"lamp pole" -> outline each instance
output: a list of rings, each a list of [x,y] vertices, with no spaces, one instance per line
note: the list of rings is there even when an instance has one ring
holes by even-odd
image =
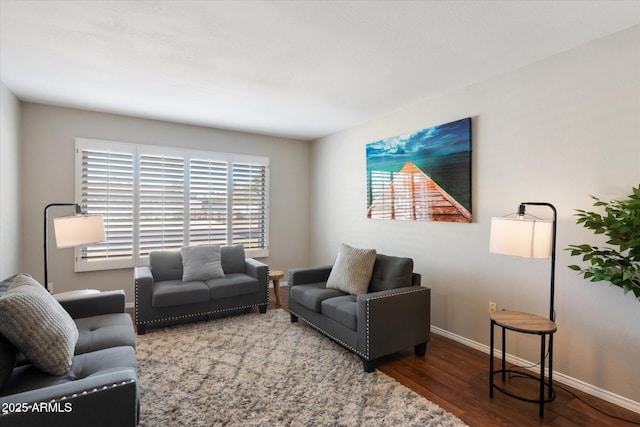
[[[556,248],[557,211],[554,205],[546,202],[521,202],[518,212],[519,215],[524,215],[525,211],[525,205],[542,206],[548,207],[553,211],[552,234],[551,257],[551,265],[550,288],[550,305],[549,320],[555,321],[554,297],[555,289],[555,270]]]

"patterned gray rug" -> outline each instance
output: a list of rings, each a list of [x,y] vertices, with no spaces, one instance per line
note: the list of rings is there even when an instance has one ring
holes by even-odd
[[[278,309],[263,314],[253,313],[150,331],[136,339],[141,398],[141,426],[459,426],[465,426],[460,420],[378,370],[371,374],[364,373],[360,359],[303,323],[290,324],[288,312]]]

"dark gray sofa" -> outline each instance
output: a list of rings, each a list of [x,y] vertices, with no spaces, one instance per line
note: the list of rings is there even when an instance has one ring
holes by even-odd
[[[135,291],[135,318],[138,334],[145,334],[147,325],[174,322],[192,318],[213,316],[258,306],[261,313],[266,313],[268,301],[268,266],[251,258],[245,258],[244,246],[240,245],[221,246],[221,260],[224,277],[203,281],[182,282],[183,266],[181,253],[177,251],[155,251],[150,253],[148,266],[138,267],[134,269]]]
[[[300,318],[316,329],[362,358],[364,370],[368,372],[375,370],[375,360],[382,357],[413,346],[417,356],[424,356],[430,336],[430,289],[420,286],[421,275],[413,272],[413,259],[377,254],[370,283],[366,294],[355,296],[325,286],[333,266],[291,269],[288,273],[289,307],[292,323]]]
[[[0,391],[0,425],[5,426],[134,426],[138,424],[140,407],[135,349],[135,335],[131,316],[125,313],[125,296],[123,291],[113,291],[69,298],[59,302],[72,317],[77,327],[79,334],[70,370],[62,375],[52,375],[39,370],[29,363],[6,338],[0,334],[0,374],[11,370],[8,381]],[[4,293],[13,280],[10,278],[0,283],[0,297]]]

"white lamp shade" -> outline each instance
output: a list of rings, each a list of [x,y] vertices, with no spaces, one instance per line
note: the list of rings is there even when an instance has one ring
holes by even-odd
[[[492,218],[491,224],[490,243],[490,252],[500,254],[529,258],[547,258],[551,256],[551,250],[553,223],[549,221],[536,220],[517,218]]]
[[[102,215],[76,215],[57,218],[54,218],[54,230],[56,241],[57,248],[65,248],[101,242],[105,240],[104,220]]]

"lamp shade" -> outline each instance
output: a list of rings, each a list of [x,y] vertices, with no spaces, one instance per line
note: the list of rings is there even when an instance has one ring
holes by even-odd
[[[105,240],[104,220],[102,215],[76,215],[57,218],[54,218],[54,230],[56,241],[57,248],[65,248],[88,244],[101,242]]]
[[[490,252],[500,254],[529,258],[547,258],[551,256],[552,244],[552,240],[553,222],[549,221],[527,219],[523,218],[497,218],[493,217],[491,223],[490,246]]]

